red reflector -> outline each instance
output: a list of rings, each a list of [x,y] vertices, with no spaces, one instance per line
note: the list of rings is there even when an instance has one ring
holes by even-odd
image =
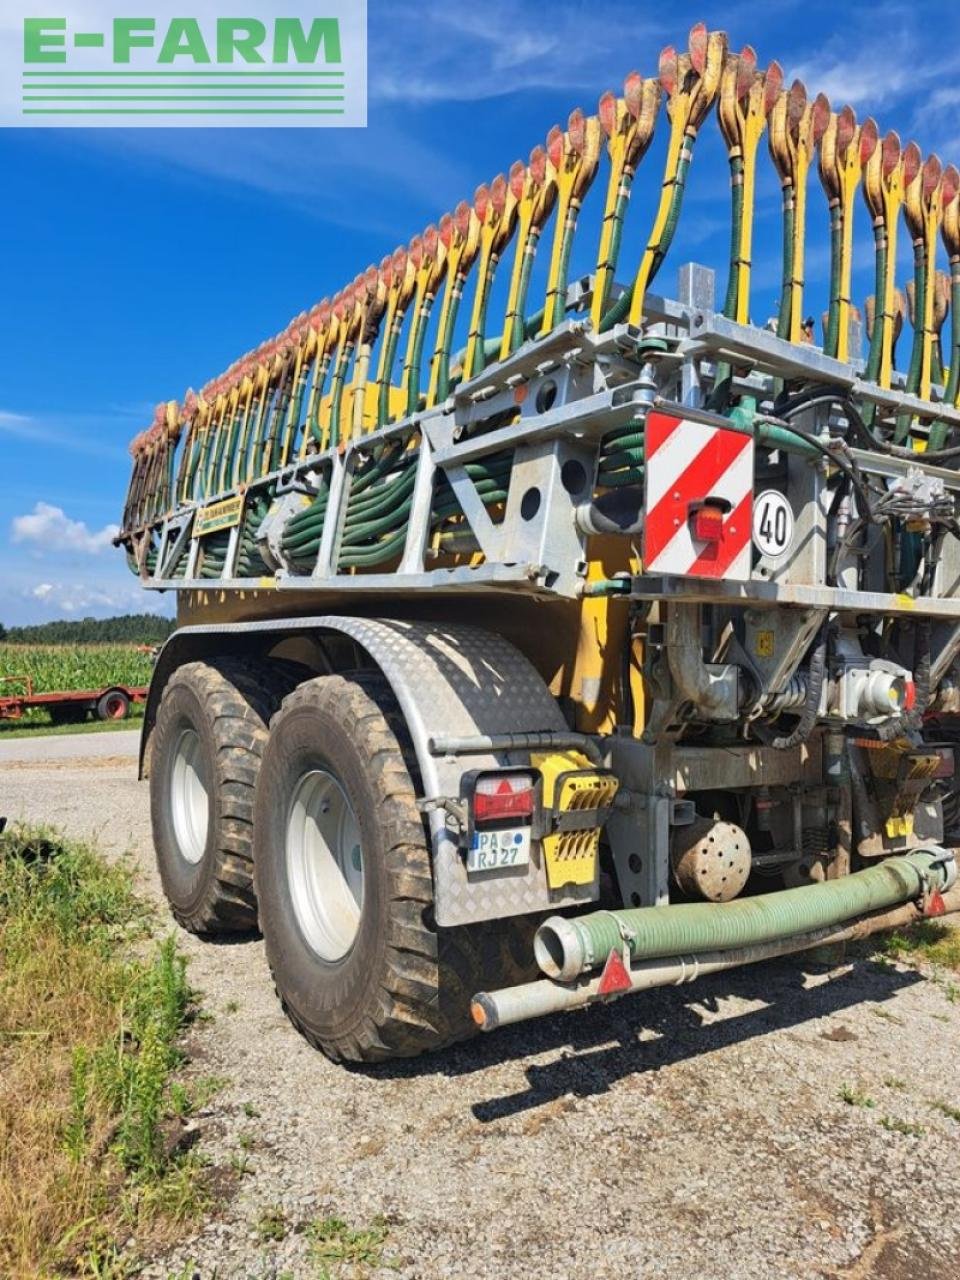
[[[927,898],[924,905],[924,917],[936,917],[946,914],[945,902],[939,889],[933,889]]]
[[[904,696],[903,703],[905,710],[909,711],[914,708],[916,701],[916,692],[914,680],[906,680],[904,686]]]
[[[531,817],[533,809],[533,791],[492,795],[474,794],[474,821],[478,822],[518,817]]]
[[[631,990],[631,985],[629,974],[625,966],[620,952],[615,948],[610,951],[602,973],[598,987],[598,995],[605,996]]]
[[[690,517],[691,531],[693,539],[710,543],[717,543],[721,541],[723,536],[723,524],[724,512],[718,506],[704,505],[693,511]]]
[[[530,819],[533,813],[534,795],[533,777],[526,774],[490,774],[479,777],[475,786],[473,801],[473,822],[498,821],[513,819]]]

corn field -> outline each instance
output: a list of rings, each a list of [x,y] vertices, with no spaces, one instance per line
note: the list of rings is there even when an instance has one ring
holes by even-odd
[[[101,688],[112,684],[143,685],[149,683],[152,668],[149,654],[137,652],[132,645],[0,645],[0,676],[28,676],[32,678],[35,692],[64,691]],[[20,692],[21,686],[4,682],[0,687],[0,694]]]

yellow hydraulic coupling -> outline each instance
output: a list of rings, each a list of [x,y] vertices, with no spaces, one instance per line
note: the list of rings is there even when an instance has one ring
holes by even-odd
[[[796,79],[790,89],[781,92],[769,115],[769,149],[782,186],[783,238],[783,261],[782,288],[777,335],[797,344],[806,341],[803,310],[807,192],[809,169],[821,126],[825,127],[829,106],[823,98],[818,111],[816,103],[809,100],[804,84]]]
[[[601,150],[601,128],[596,117],[586,117],[579,108],[570,114],[566,133],[555,126],[547,136],[547,153],[556,176],[557,192],[554,234],[548,273],[544,313],[540,331],[541,335],[547,334],[563,320],[572,247],[582,202],[596,174]]]
[[[665,49],[660,56],[659,76],[661,85],[667,96],[667,110],[671,127],[660,200],[652,231],[633,286],[628,319],[631,325],[642,324],[646,291],[663,261],[678,220],[688,171],[699,129],[713,105],[719,90],[727,43],[725,32],[709,32],[701,22],[690,31],[689,54],[679,55],[672,46]]]
[[[436,296],[447,270],[447,250],[435,226],[430,225],[422,235],[411,242],[410,255],[416,269],[416,278],[412,321],[408,338],[403,371],[403,384],[406,395],[405,411],[409,414],[419,409],[422,355],[429,319]]]
[[[509,178],[510,185],[517,202],[517,238],[509,287],[500,356],[503,360],[519,347],[525,339],[526,302],[534,260],[541,232],[554,207],[558,190],[557,173],[544,148],[537,146],[531,152],[528,166],[518,161],[511,167]]]
[[[606,136],[610,166],[601,232],[591,316],[594,329],[599,332],[615,279],[623,228],[636,171],[652,141],[661,100],[661,85],[657,78],[644,79],[635,71],[625,79],[623,99],[619,99],[609,91],[600,98],[598,114],[601,127]]]
[[[457,317],[466,281],[480,249],[481,223],[475,211],[466,201],[462,201],[451,214],[446,214],[439,220],[439,234],[447,254],[447,266],[444,293],[441,303],[427,396],[428,408],[446,397],[449,390],[451,350]]]
[[[465,381],[481,372],[486,363],[485,350],[486,316],[495,273],[502,253],[513,234],[518,214],[518,199],[504,176],[500,173],[488,186],[480,186],[475,194],[474,208],[480,224],[480,241],[478,271],[464,363],[463,377]]]
[[[757,56],[752,47],[746,46],[740,54],[728,54],[724,64],[719,93],[718,115],[721,132],[727,147],[731,176],[732,210],[731,254],[724,314],[742,325],[750,322],[750,285],[757,149],[769,115],[781,92],[784,75],[778,63],[772,62],[766,72],[757,72]]]
[[[851,289],[854,199],[861,175],[860,131],[853,109],[846,105],[837,113],[831,112],[819,142],[821,180],[827,196],[830,213],[830,302],[824,344],[825,353],[843,362],[849,361],[849,329],[852,312]]]

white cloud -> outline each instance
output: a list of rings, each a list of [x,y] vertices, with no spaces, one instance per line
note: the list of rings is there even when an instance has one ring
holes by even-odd
[[[520,90],[542,88],[597,91],[631,69],[623,63],[623,48],[629,48],[652,69],[667,32],[660,23],[639,11],[618,13],[616,22],[596,23],[580,4],[553,4],[548,13],[517,0],[490,0],[484,7],[451,5],[444,0],[400,0],[370,28],[369,94],[372,101],[418,103],[491,99]],[[423,31],[431,31],[431,40],[423,39]]]
[[[35,544],[39,549],[60,552],[80,552],[86,554],[97,554],[110,547],[119,530],[119,525],[109,524],[96,531],[91,531],[85,522],[70,519],[61,508],[42,501],[37,502],[32,513],[15,517],[12,522],[12,539],[14,543]],[[44,588],[51,584],[39,584]]]
[[[118,410],[109,409],[101,413],[81,413],[26,415],[0,409],[0,432],[16,439],[27,441],[40,447],[52,447],[89,456],[118,460],[125,455],[121,448],[103,443],[102,437],[103,427],[112,427],[114,423],[129,424],[131,433],[152,416],[152,408],[148,414],[139,412],[134,416]]]
[[[107,616],[129,612],[144,612],[168,615],[174,611],[175,602],[164,595],[144,591],[134,579],[128,583],[76,581],[43,582],[21,590],[21,598],[34,606],[30,613],[31,620],[62,616]],[[39,605],[43,613],[36,612]]]

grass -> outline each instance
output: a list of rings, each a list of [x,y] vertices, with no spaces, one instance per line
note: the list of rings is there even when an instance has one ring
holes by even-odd
[[[30,713],[21,720],[0,720],[0,742],[11,740],[66,734],[108,733],[139,728],[145,710],[142,705],[132,704],[130,710],[130,714],[125,720],[115,721],[102,721],[90,719],[74,724],[55,725],[39,713]]]
[[[922,1137],[926,1135],[926,1129],[919,1124],[885,1116],[880,1119],[881,1126],[888,1131],[895,1132],[905,1136]]]
[[[396,1264],[384,1256],[384,1246],[389,1234],[389,1227],[384,1218],[377,1216],[368,1227],[356,1229],[349,1226],[345,1220],[335,1217],[315,1220],[306,1229],[311,1261],[317,1266],[319,1280],[334,1280],[338,1277],[363,1277],[367,1268],[390,1267]]]
[[[262,1243],[283,1241],[289,1230],[289,1225],[284,1209],[279,1205],[273,1205],[264,1209],[258,1217],[255,1226],[258,1239]]]
[[[872,1097],[862,1090],[845,1083],[838,1091],[838,1098],[849,1105],[866,1108],[874,1108],[877,1104]]]
[[[119,1241],[149,1237],[200,1213],[205,1206],[203,1168],[196,1154],[177,1154],[165,1135],[175,1115],[187,1105],[174,1077],[180,1060],[177,1041],[192,1012],[184,962],[171,938],[158,944],[151,938],[148,911],[132,892],[129,870],[104,862],[92,849],[34,829],[16,828],[0,836],[0,1275],[28,1278],[68,1273],[87,1277],[119,1277],[127,1272]]]
[[[960,972],[960,929],[934,920],[923,920],[907,929],[898,930],[880,940],[878,949],[884,954],[899,960],[915,960],[927,962]],[[952,984],[948,984],[948,998],[955,1001],[958,991]]]

